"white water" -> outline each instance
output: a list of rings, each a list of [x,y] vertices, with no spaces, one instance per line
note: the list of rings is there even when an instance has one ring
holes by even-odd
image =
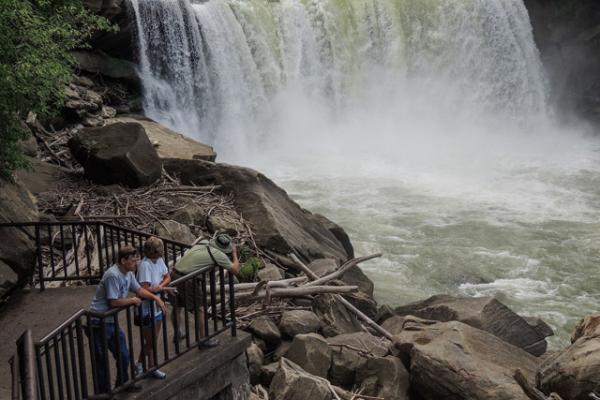
[[[396,305],[438,293],[496,295],[521,313],[543,317],[560,332],[554,344],[564,343],[576,319],[595,308],[600,277],[597,271],[600,166],[596,140],[554,122],[547,101],[548,90],[526,10],[520,0],[243,0],[212,0],[194,3],[187,0],[131,0],[139,23],[140,69],[144,85],[146,114],[192,137],[214,144],[221,160],[259,168],[284,186],[303,206],[325,214],[348,230],[359,255],[382,250],[386,256],[365,266],[376,283],[378,300]]]

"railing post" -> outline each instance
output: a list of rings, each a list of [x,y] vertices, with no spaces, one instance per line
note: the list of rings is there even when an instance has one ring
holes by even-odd
[[[230,270],[228,273],[229,283],[229,303],[230,307],[231,329],[231,334],[233,337],[237,336],[236,318],[235,311],[235,305],[234,282],[233,275]]]
[[[100,223],[96,223],[96,233],[98,249],[98,256],[99,268],[100,276],[102,276],[104,271],[102,256],[102,250],[101,246],[102,242],[101,243]]]
[[[35,229],[36,254],[36,257],[38,266],[38,270],[40,286],[40,290],[43,291],[45,290],[44,278],[43,263],[42,256],[41,241],[40,226],[36,224]]]
[[[22,399],[27,400],[37,400],[37,381],[34,348],[33,339],[31,330],[28,329],[17,341],[18,355],[18,367],[20,379],[20,384]]]

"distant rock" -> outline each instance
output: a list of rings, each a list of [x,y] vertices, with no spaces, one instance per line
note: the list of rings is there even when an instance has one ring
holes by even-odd
[[[137,123],[116,123],[105,127],[84,129],[69,140],[69,146],[74,157],[84,168],[86,177],[97,183],[105,185],[117,183],[132,187],[148,186],[160,178],[162,167],[160,159],[149,140],[142,125]]]
[[[572,337],[572,344],[565,349],[552,355],[545,360],[538,371],[537,380],[539,388],[546,393],[555,392],[564,399],[571,400],[588,400],[590,392],[597,391],[600,380],[600,313],[585,317],[579,322]]]
[[[166,159],[162,161],[168,173],[179,177],[183,184],[209,185],[220,184],[219,192],[223,194],[232,194],[235,208],[253,227],[255,242],[261,248],[270,250],[275,253],[285,255],[294,252],[306,261],[322,258],[333,258],[344,262],[349,257],[343,245],[329,230],[318,217],[303,209],[290,198],[287,193],[262,174],[256,171],[246,168],[197,160]]]
[[[426,400],[452,399],[457,400],[529,400],[513,376],[516,369],[520,368],[531,383],[538,365],[538,359],[521,349],[506,342],[489,333],[457,321],[426,324],[413,322],[395,337],[394,347],[409,369],[411,378],[411,392],[416,393],[419,399]]]
[[[434,320],[445,322],[456,320],[491,333],[507,342],[523,349],[536,356],[542,355],[546,351],[547,345],[545,331],[532,326],[523,318],[495,299],[490,297],[457,297],[446,295],[437,295],[425,300],[398,307],[394,311],[397,316],[412,315],[425,319]]]
[[[212,147],[189,138],[151,119],[141,115],[133,114],[112,118],[106,121],[106,124],[119,123],[138,123],[143,126],[148,137],[155,147],[160,158],[197,159],[209,161],[215,161],[217,155]]]

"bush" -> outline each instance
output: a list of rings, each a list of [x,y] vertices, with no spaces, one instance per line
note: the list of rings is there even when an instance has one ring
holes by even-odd
[[[43,118],[50,116],[58,110],[63,101],[63,87],[70,80],[73,60],[67,51],[84,45],[94,31],[112,29],[108,21],[103,18],[93,15],[83,8],[82,0],[0,0],[0,93],[0,176],[10,177],[13,171],[26,165],[19,142],[27,138],[28,132],[21,122],[30,111]]]

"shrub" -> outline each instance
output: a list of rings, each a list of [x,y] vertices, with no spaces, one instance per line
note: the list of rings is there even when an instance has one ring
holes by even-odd
[[[63,87],[70,79],[73,60],[67,51],[84,45],[94,31],[112,29],[107,19],[93,15],[82,7],[82,0],[0,0],[0,82],[0,176],[9,177],[15,169],[23,167],[27,164],[22,154],[20,141],[27,138],[28,133],[21,121],[32,111],[42,118],[50,116],[58,110],[63,101]]]

